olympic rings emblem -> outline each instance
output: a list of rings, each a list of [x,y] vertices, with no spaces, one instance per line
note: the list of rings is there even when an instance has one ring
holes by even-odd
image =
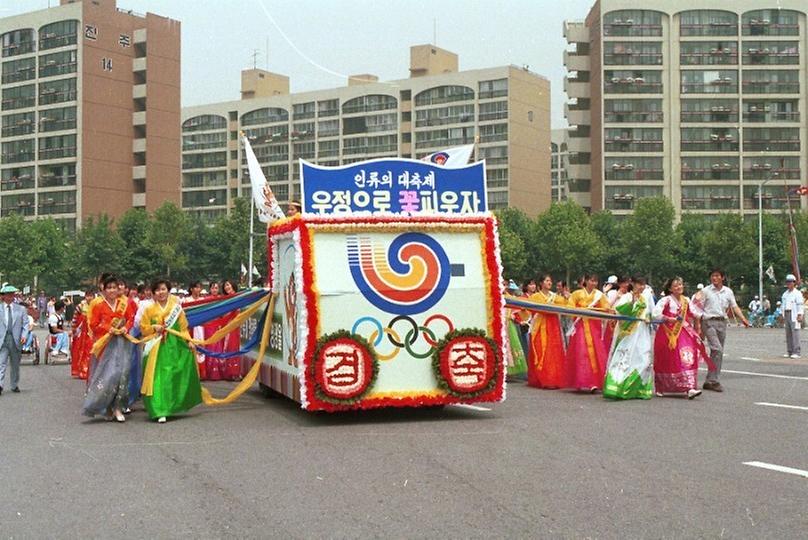
[[[354,322],[351,330],[352,334],[364,335],[357,331],[362,326],[372,325],[373,329],[366,338],[373,346],[380,361],[389,361],[394,359],[399,353],[403,349],[415,359],[428,359],[434,352],[439,340],[438,335],[443,336],[454,330],[454,323],[444,314],[433,314],[420,325],[412,318],[406,315],[397,315],[385,326],[376,318],[369,316],[361,317]],[[446,325],[446,331],[439,334],[430,327],[435,320]],[[419,352],[413,347],[421,336],[428,347],[424,352]],[[383,352],[378,349],[386,337],[393,349],[389,352]],[[400,332],[395,329],[396,324],[401,328],[402,324],[406,324],[410,328],[404,327],[406,333]],[[405,336],[402,342],[401,335]]]

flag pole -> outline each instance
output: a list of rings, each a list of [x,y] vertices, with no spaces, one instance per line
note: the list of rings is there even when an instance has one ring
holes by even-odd
[[[253,242],[254,216],[255,206],[252,195],[250,201],[250,208],[249,233],[249,250],[248,261],[247,282],[247,286],[249,289],[252,285],[253,252]]]

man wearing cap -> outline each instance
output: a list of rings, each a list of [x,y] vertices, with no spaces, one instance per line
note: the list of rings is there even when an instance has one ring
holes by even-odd
[[[783,311],[784,323],[786,334],[786,339],[787,353],[782,356],[794,359],[800,359],[801,353],[799,330],[802,325],[804,310],[804,301],[803,296],[800,291],[796,288],[796,277],[792,274],[786,275],[786,284],[787,288],[782,297],[781,304]]]
[[[2,394],[3,384],[5,380],[5,374],[9,361],[11,366],[10,373],[11,390],[16,393],[20,391],[18,386],[19,380],[19,373],[22,342],[21,344],[23,324],[27,322],[27,313],[24,307],[13,302],[14,295],[19,289],[7,284],[0,288],[0,327],[0,394]]]
[[[721,269],[715,268],[710,273],[711,284],[703,288],[696,296],[696,301],[701,301],[703,305],[702,330],[706,343],[710,350],[710,357],[713,364],[713,369],[709,370],[703,389],[719,392],[723,392],[723,388],[718,380],[720,374],[727,326],[727,312],[731,309],[746,327],[751,325],[737,304],[733,291],[728,287],[724,286],[725,274]]]

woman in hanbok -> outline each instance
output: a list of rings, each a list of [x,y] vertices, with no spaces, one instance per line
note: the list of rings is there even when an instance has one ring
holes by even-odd
[[[241,380],[241,356],[237,355],[222,360],[222,379],[234,381],[233,380]],[[241,348],[241,329],[237,326],[225,336],[222,341],[222,353],[233,353],[238,352]],[[232,281],[228,280],[223,280],[221,288],[224,297],[233,297],[237,292],[236,288]],[[222,326],[225,326],[239,315],[240,310],[234,310],[222,318]]]
[[[186,340],[190,338],[186,316],[178,299],[169,293],[172,285],[166,280],[157,280],[152,285],[153,303],[145,309],[140,324],[141,333],[144,337],[157,336],[146,342],[144,353],[143,383],[141,389],[144,405],[151,419],[155,419],[160,423],[166,422],[167,417],[189,410],[202,402],[201,387],[194,354],[196,348]],[[183,335],[184,339],[166,331],[171,329]]]
[[[620,321],[617,325],[607,368],[603,392],[604,397],[615,399],[650,399],[653,393],[652,340],[649,322],[652,308],[648,304],[643,292],[646,285],[646,278],[634,277],[632,291],[624,294],[613,304],[618,314],[640,319],[632,321]]]
[[[88,416],[103,415],[109,420],[126,421],[123,412],[127,407],[129,397],[128,386],[131,354],[133,345],[125,336],[133,322],[133,315],[128,308],[128,299],[120,296],[117,277],[107,275],[102,282],[102,300],[92,303],[88,317],[88,323],[94,339],[91,360],[90,377],[83,407],[83,414]]]
[[[93,339],[90,333],[88,316],[89,314],[89,307],[95,295],[93,291],[88,289],[85,293],[85,298],[76,306],[72,323],[71,364],[71,376],[83,380],[87,380],[89,372],[90,354],[93,343]]]
[[[228,359],[222,358],[210,354],[205,356],[204,380],[238,380],[241,374],[240,357]],[[217,342],[209,344],[206,349],[213,353],[223,353],[240,349],[240,330],[236,329]],[[238,312],[236,311],[204,324],[204,332],[205,338],[210,338],[236,316]],[[230,280],[225,280],[220,288],[218,284],[211,284],[211,294],[222,292],[220,299],[224,300],[226,296],[230,296],[236,292]]]
[[[540,388],[556,389],[566,385],[565,361],[565,348],[560,316],[552,313],[534,312],[530,340],[530,351],[527,375],[528,385]],[[529,297],[529,300],[536,303],[566,306],[568,300],[563,295],[552,292],[553,279],[549,274],[545,274],[540,281],[540,290]]]
[[[566,370],[569,376],[567,387],[594,393],[600,389],[603,383],[608,352],[602,338],[602,323],[601,319],[576,317],[570,331],[566,360]],[[570,296],[568,305],[573,308],[595,310],[606,312],[611,310],[606,296],[598,287],[598,276],[594,274],[586,274],[583,280],[583,287],[573,292]]]
[[[196,281],[189,284],[189,296],[183,299],[183,304],[192,304],[202,300],[201,292],[202,288],[201,282]],[[195,357],[201,380],[206,380],[206,375],[205,368],[206,366],[204,353],[196,351]],[[201,340],[205,340],[205,329],[203,325],[199,325],[189,329],[190,334],[194,339]]]
[[[664,321],[657,330],[654,342],[654,365],[656,393],[660,396],[669,393],[684,394],[691,400],[700,394],[697,378],[699,364],[702,360],[710,364],[710,360],[698,333],[702,311],[697,302],[692,301],[683,294],[683,279],[676,277],[668,281],[665,286],[665,295],[656,305],[653,311],[653,317]]]
[[[615,283],[608,283],[604,291],[610,306],[613,310],[617,303],[624,295],[630,291],[631,281],[628,276],[622,276],[618,278],[611,276],[616,278]],[[616,325],[616,321],[604,321],[604,343],[608,351],[611,349]]]
[[[524,350],[522,346],[521,333],[521,325],[523,321],[527,324],[528,316],[527,312],[520,310],[506,309],[508,341],[506,361],[507,367],[507,375],[510,377],[523,377],[527,371],[527,367]],[[521,290],[513,280],[504,280],[505,289],[506,294],[516,297],[520,297]]]

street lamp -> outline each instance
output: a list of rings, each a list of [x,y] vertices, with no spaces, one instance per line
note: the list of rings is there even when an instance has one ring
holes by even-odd
[[[762,306],[763,298],[763,242],[762,219],[763,214],[762,203],[762,199],[763,187],[779,173],[774,172],[772,175],[771,169],[768,169],[768,178],[765,180],[759,183],[758,190],[758,198],[759,208],[758,213],[759,245],[758,244],[759,251],[759,294],[758,299]]]

